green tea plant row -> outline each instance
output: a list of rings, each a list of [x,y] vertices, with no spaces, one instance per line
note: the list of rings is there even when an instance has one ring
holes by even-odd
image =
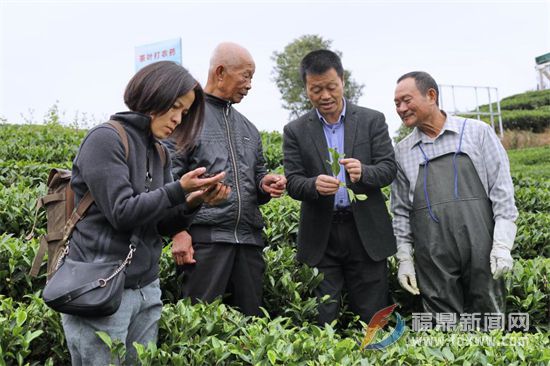
[[[85,134],[84,130],[75,130],[51,123],[44,125],[12,125],[6,124],[0,125],[0,140],[2,143],[0,146],[0,160],[33,161],[48,163],[64,163],[73,160],[81,141]]]
[[[266,261],[266,269],[264,277],[264,307],[271,316],[286,316],[298,324],[304,322],[313,322],[316,315],[316,302],[313,295],[313,290],[322,278],[316,269],[297,263],[295,259],[295,248],[288,245],[264,249],[264,257]],[[518,259],[515,263],[513,273],[508,276],[507,281],[508,296],[507,312],[526,312],[530,314],[531,325],[542,328],[550,326],[550,316],[548,306],[550,299],[550,258],[539,257],[531,259]],[[17,238],[5,234],[0,236],[0,294],[16,301],[25,301],[25,296],[35,293],[39,294],[44,285],[45,279],[43,273],[38,279],[31,279],[28,274],[38,243],[37,239],[27,240]],[[170,254],[170,249],[167,245],[162,254],[160,267],[161,287],[163,291],[163,300],[167,303],[175,303],[179,297],[178,292],[178,282],[173,261]],[[419,312],[418,299],[405,293],[397,283],[397,267],[392,257],[390,265],[391,291],[395,301],[401,305],[400,311],[404,314]]]
[[[541,107],[550,106],[550,90],[542,90],[538,91],[531,91],[511,96],[504,98],[500,101],[500,106],[502,110],[533,110],[541,108]],[[479,108],[484,111],[488,111],[489,107],[490,106],[486,105]],[[496,112],[497,108],[496,103],[492,107]]]
[[[18,125],[0,124],[0,139],[3,143],[0,148],[0,183],[6,185],[25,178],[30,174],[34,181],[39,181],[45,177],[50,167],[69,167],[86,131],[62,127],[56,124],[40,125]],[[546,180],[550,179],[550,146],[508,151],[511,164],[512,173],[518,176],[522,175]],[[269,170],[282,172],[283,155],[282,150],[282,135],[277,132],[261,132],[266,161]],[[50,152],[43,153],[44,148]]]
[[[364,365],[393,364],[492,365],[505,363],[513,365],[546,365],[550,360],[550,338],[544,333],[505,333],[496,330],[489,333],[472,332],[466,333],[442,333],[438,331],[416,332],[408,331],[393,345],[381,351],[362,350],[359,345],[363,336],[360,328],[343,336],[330,325],[320,327],[307,322],[296,324],[287,317],[274,317],[249,318],[220,303],[190,305],[186,300],[173,304],[166,304],[161,315],[158,345],[136,346],[140,362],[146,365]],[[20,303],[0,295],[0,365],[62,365],[70,363],[58,314],[46,307],[41,298],[29,295],[26,302]],[[104,340],[111,349],[114,362],[125,355],[124,345],[103,335]],[[391,330],[381,331],[377,340],[388,336]]]
[[[539,181],[531,180],[516,181],[516,203],[521,212],[517,221],[518,231],[514,253],[515,257],[532,258],[541,255],[550,257],[550,233],[548,229],[550,222],[550,190]],[[15,185],[0,187],[0,233],[10,233],[18,237],[23,237],[30,233],[36,218],[36,237],[45,231],[45,213],[43,209],[36,212],[36,198],[44,194],[46,188],[43,183],[30,188],[21,183]],[[266,224],[263,231],[266,242],[271,246],[294,245],[296,241],[299,219],[299,203],[286,195],[278,200],[273,200],[266,205],[262,206],[261,210]]]
[[[543,132],[546,128],[550,127],[550,93],[547,89],[540,91],[532,91],[508,97],[501,100],[500,104],[503,127],[506,129],[530,130],[536,133]],[[489,105],[480,106],[480,111],[485,112],[489,111]],[[492,110],[497,112],[497,104],[492,104]],[[489,118],[483,117],[481,118],[489,123]]]
[[[31,161],[11,160],[0,160],[0,187],[2,186],[6,187],[16,185],[30,188],[39,186],[47,181],[49,173],[52,168],[56,168],[71,169],[72,164],[69,160],[62,163],[47,163]]]
[[[286,196],[279,200],[274,200],[261,208],[266,224],[264,235],[270,246],[263,251],[267,266],[264,281],[264,303],[266,318],[249,319],[219,303],[191,306],[184,302],[178,302],[178,278],[167,246],[161,257],[160,275],[165,307],[161,321],[159,346],[139,347],[138,352],[144,364],[356,364],[365,365],[385,363],[419,364],[496,364],[503,357],[519,364],[546,364],[550,359],[548,348],[549,311],[550,235],[547,229],[550,222],[548,179],[550,148],[510,152],[518,205],[520,209],[514,271],[507,278],[507,312],[524,312],[530,315],[531,331],[539,330],[543,333],[525,334],[491,334],[492,341],[510,341],[525,337],[523,347],[495,348],[466,343],[467,335],[457,334],[458,340],[451,342],[446,334],[411,334],[396,345],[377,353],[358,350],[357,344],[362,328],[357,319],[344,310],[335,330],[330,327],[321,328],[314,326],[317,302],[313,297],[313,288],[323,279],[317,270],[297,263],[295,259],[295,245],[299,216],[299,203]],[[29,240],[23,239],[33,225],[36,198],[45,192],[44,182],[51,167],[69,167],[84,133],[52,124],[46,127],[0,125],[0,138],[17,147],[0,150],[0,364],[68,364],[68,358],[58,314],[49,310],[39,297],[45,278],[31,279],[27,274],[38,245],[37,235],[44,231],[45,219],[43,212],[38,213],[36,238]],[[410,296],[403,291],[396,280],[397,266],[393,257],[390,261],[391,290],[395,301],[400,305],[399,312],[405,316],[420,309],[419,297]],[[282,172],[281,134],[262,133],[266,158],[270,170]],[[441,339],[436,346],[415,346],[404,340],[424,340]],[[41,156],[37,145],[49,145],[50,155]],[[125,352],[115,341],[112,345],[114,355]]]
[[[502,110],[501,113],[503,128],[513,130],[529,130],[535,133],[541,133],[550,126],[550,110],[542,109],[538,109],[536,110]],[[490,118],[482,115],[481,120],[490,123]]]

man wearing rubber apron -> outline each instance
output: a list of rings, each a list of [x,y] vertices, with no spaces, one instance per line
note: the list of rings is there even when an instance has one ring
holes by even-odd
[[[395,147],[398,172],[391,191],[394,230],[398,249],[396,256],[399,261],[398,279],[402,287],[413,294],[421,294],[425,312],[433,313],[504,313],[505,291],[502,275],[511,269],[513,262],[510,252],[515,238],[517,211],[514,201],[514,192],[507,155],[491,126],[481,121],[451,116],[439,109],[438,100],[439,92],[435,80],[426,72],[411,72],[398,79],[395,95],[396,110],[405,125],[415,130]]]

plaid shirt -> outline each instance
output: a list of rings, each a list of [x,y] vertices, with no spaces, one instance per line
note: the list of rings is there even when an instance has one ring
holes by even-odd
[[[414,244],[410,225],[409,214],[412,210],[412,203],[420,164],[424,164],[425,159],[418,145],[422,143],[422,148],[430,160],[440,156],[455,152],[458,147],[461,131],[465,118],[448,115],[445,124],[436,139],[431,139],[417,128],[395,147],[395,152],[398,169],[397,176],[392,184],[391,195],[391,207],[394,215],[393,224],[398,246]],[[509,222],[512,226],[518,214],[514,199],[514,188],[511,178],[507,154],[491,126],[481,121],[468,118],[464,128],[461,151],[469,156],[479,176],[483,186],[492,204],[494,219]],[[509,234],[495,232],[502,226],[496,225],[494,236],[499,237]]]

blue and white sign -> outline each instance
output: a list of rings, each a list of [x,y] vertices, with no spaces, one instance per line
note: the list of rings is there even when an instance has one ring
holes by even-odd
[[[181,37],[176,39],[168,40],[146,45],[139,46],[135,47],[135,68],[136,72],[143,67],[155,62],[162,61],[173,61],[181,65],[182,56],[181,49]]]

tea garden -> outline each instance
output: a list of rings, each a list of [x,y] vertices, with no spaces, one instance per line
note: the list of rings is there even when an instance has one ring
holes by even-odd
[[[337,323],[320,327],[314,324],[316,304],[312,291],[322,278],[315,268],[309,268],[295,261],[295,245],[299,214],[299,203],[287,196],[261,207],[265,222],[264,234],[267,245],[264,252],[267,267],[264,279],[264,317],[248,318],[221,303],[191,305],[185,301],[177,301],[177,279],[168,244],[161,258],[161,282],[164,305],[160,326],[159,342],[155,345],[136,346],[140,361],[146,365],[317,365],[439,364],[446,365],[550,364],[550,147],[543,147],[509,151],[518,207],[520,211],[513,272],[507,275],[507,312],[529,314],[529,329],[526,333],[495,330],[488,332],[456,332],[446,333],[436,330],[417,332],[411,330],[411,313],[421,311],[419,299],[404,292],[397,283],[395,259],[390,260],[391,288],[394,301],[400,306],[395,310],[403,316],[409,329],[396,343],[382,350],[366,350],[360,348],[364,327],[353,315],[344,309]],[[59,315],[48,308],[39,296],[46,277],[30,278],[28,272],[38,246],[38,236],[45,231],[45,212],[39,212],[34,238],[26,239],[34,223],[36,198],[44,194],[47,176],[52,166],[69,168],[85,131],[60,125],[54,117],[42,125],[22,125],[0,124],[0,263],[0,365],[66,365],[70,363]],[[266,160],[270,170],[282,172],[282,137],[278,132],[262,133]],[[124,356],[125,349],[121,343],[99,334],[112,350],[113,362]],[[388,326],[376,336],[379,340],[389,335],[393,327]],[[389,187],[383,190],[389,198]]]

